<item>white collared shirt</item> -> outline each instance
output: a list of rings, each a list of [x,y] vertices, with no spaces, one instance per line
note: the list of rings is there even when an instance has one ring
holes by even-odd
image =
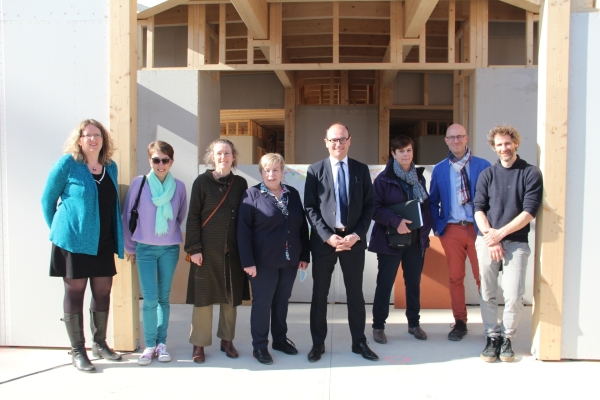
[[[338,164],[339,160],[335,159],[334,157],[330,156],[329,158],[331,165],[334,184],[336,203],[336,217],[335,228],[346,228],[341,222],[341,217],[339,196],[338,185],[338,170],[339,166]],[[341,160],[344,164],[344,169],[346,181],[345,183],[346,187],[346,191],[348,198],[348,202],[350,197],[349,184],[349,177],[348,160],[347,156],[342,160]]]

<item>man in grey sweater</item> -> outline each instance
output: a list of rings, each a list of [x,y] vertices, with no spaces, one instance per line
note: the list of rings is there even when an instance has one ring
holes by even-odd
[[[485,362],[494,362],[498,357],[506,363],[515,360],[510,340],[515,336],[523,307],[527,261],[531,252],[528,243],[528,234],[530,230],[530,222],[534,219],[542,201],[543,184],[541,173],[538,168],[529,164],[517,156],[517,150],[521,140],[519,132],[511,126],[497,126],[489,132],[487,139],[490,145],[499,157],[498,162],[480,174],[477,184],[474,203],[475,219],[481,232],[476,240],[476,249],[479,263],[481,279],[481,312],[487,341],[486,346],[480,356]],[[498,276],[501,270],[503,274],[502,283],[505,307],[501,323],[498,323],[498,302],[496,298],[498,289]]]

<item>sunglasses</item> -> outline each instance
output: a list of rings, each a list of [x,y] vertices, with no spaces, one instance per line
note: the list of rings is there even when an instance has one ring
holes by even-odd
[[[165,158],[161,159],[157,158],[152,158],[152,160],[153,164],[157,165],[161,163],[164,165],[169,164],[171,160],[169,159],[171,158]]]

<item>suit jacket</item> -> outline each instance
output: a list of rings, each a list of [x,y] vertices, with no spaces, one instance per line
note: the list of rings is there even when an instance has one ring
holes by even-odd
[[[281,267],[288,264],[298,265],[299,261],[310,262],[308,226],[298,191],[290,185],[284,185],[288,190],[288,215],[283,215],[282,211],[276,206],[275,201],[269,193],[261,193],[259,184],[247,189],[242,198],[239,208],[237,234],[242,268],[253,266],[263,267]],[[286,243],[288,244],[290,260],[286,260]]]
[[[308,168],[305,186],[304,201],[305,210],[311,227],[310,244],[310,249],[313,255],[326,255],[336,250],[325,242],[335,233],[336,201],[334,182],[330,160],[328,158],[312,165]],[[374,198],[372,182],[367,165],[366,165],[348,157],[349,183],[349,190],[348,213],[346,229],[346,234],[356,233],[361,239],[349,251],[364,251],[367,246],[367,233],[374,210]]]
[[[454,188],[450,188],[450,168],[449,159],[447,158],[435,165],[432,173],[430,189],[430,207],[434,220],[434,233],[442,237],[450,216],[451,193],[457,190]],[[471,199],[474,200],[475,196],[477,181],[480,173],[491,165],[487,160],[473,156],[469,161],[469,171],[470,191]],[[477,234],[479,231],[475,224],[474,225]]]

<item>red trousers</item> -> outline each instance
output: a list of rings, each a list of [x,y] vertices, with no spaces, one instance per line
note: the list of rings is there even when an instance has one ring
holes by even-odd
[[[440,240],[446,256],[449,273],[449,289],[453,314],[455,320],[461,320],[466,323],[467,321],[467,315],[465,295],[464,280],[466,273],[466,269],[465,262],[468,254],[471,265],[473,276],[479,289],[480,289],[479,266],[475,246],[476,234],[473,226],[466,226],[452,225],[448,224]]]

